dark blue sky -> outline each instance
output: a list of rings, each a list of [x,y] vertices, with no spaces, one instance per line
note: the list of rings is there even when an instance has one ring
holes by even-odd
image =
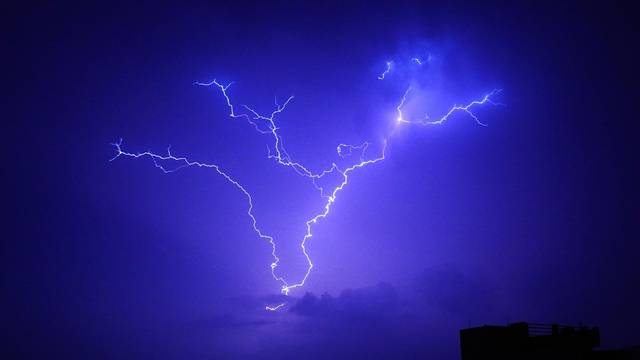
[[[633,105],[637,98],[637,28],[624,5],[605,5],[480,2],[475,4],[401,3],[282,2],[270,4],[156,4],[52,5],[7,9],[4,102],[5,231],[3,237],[3,348],[15,358],[221,359],[306,358],[352,358],[363,353],[373,358],[458,358],[458,329],[469,326],[520,321],[600,325],[604,346],[640,344],[638,206],[637,118]],[[274,98],[296,97],[277,122],[291,156],[317,170],[330,166],[338,143],[380,142],[395,117],[395,107],[408,82],[420,83],[424,96],[410,107],[434,115],[500,87],[502,107],[483,107],[477,111],[486,128],[459,114],[442,126],[406,127],[390,141],[385,161],[355,172],[326,219],[317,224],[309,247],[315,266],[306,286],[291,293],[285,308],[273,314],[262,307],[279,300],[279,286],[269,274],[270,247],[252,232],[242,194],[212,170],[190,168],[165,176],[147,159],[107,161],[116,154],[109,144],[122,136],[126,150],[163,152],[169,144],[174,154],[220,165],[253,192],[257,219],[266,231],[276,235],[282,250],[282,272],[295,279],[304,271],[304,259],[297,248],[307,219],[323,204],[307,181],[265,159],[268,140],[240,119],[231,119],[220,92],[191,84],[214,79],[236,82],[229,92],[235,102],[271,112]],[[388,60],[397,61],[432,53],[435,63],[419,71],[407,64],[385,82],[376,79]]]

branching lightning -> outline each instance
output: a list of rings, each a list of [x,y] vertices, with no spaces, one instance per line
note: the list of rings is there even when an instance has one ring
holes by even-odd
[[[340,144],[336,147],[337,155],[341,158],[354,159],[354,164],[342,169],[334,162],[326,169],[314,172],[300,163],[293,160],[285,148],[275,118],[282,113],[294,98],[290,96],[281,105],[275,100],[275,109],[268,115],[262,115],[247,105],[235,106],[229,95],[229,89],[233,83],[222,84],[215,79],[209,83],[195,82],[194,85],[217,88],[224,98],[231,118],[243,118],[259,133],[265,135],[271,140],[267,148],[267,158],[279,165],[291,168],[297,175],[307,178],[325,201],[320,211],[305,222],[306,231],[299,245],[308,264],[303,277],[297,281],[290,283],[276,271],[281,259],[277,255],[276,239],[262,231],[253,212],[254,203],[250,192],[241,184],[218,165],[191,160],[184,156],[174,156],[169,147],[165,156],[148,151],[135,153],[123,151],[122,140],[111,144],[116,148],[116,155],[109,161],[113,161],[122,156],[134,158],[150,158],[156,167],[165,173],[171,173],[187,167],[209,168],[213,170],[242,193],[247,201],[247,212],[252,228],[259,238],[267,241],[271,247],[272,260],[270,267],[273,278],[281,284],[280,292],[286,296],[294,289],[304,286],[314,266],[306,246],[308,242],[313,236],[313,228],[321,220],[329,216],[332,206],[337,199],[338,194],[348,185],[350,175],[357,170],[384,160],[388,142],[395,132],[396,127],[383,139],[380,154],[372,157],[366,153],[371,143],[365,142],[358,145]],[[422,120],[408,120],[402,110],[413,88],[409,86],[398,101],[396,124],[439,125],[448,120],[454,113],[463,112],[472,118],[477,124],[485,126],[472,111],[475,107],[487,104],[498,105],[491,99],[501,91],[496,88],[478,100],[474,100],[465,105],[455,105],[446,113],[436,120],[431,121],[427,115]],[[342,180],[339,184],[328,190],[318,185],[318,180],[329,174],[339,174]],[[376,77],[382,81],[392,70],[392,61],[387,61],[385,71]],[[283,307],[285,302],[272,306],[264,306],[267,311],[275,311]],[[420,65],[424,62],[417,58],[410,59]]]
[[[170,147],[167,150],[167,155],[161,155],[148,151],[136,153],[126,152],[122,150],[122,138],[118,142],[110,144],[116,148],[116,155],[109,161],[113,161],[121,156],[126,156],[134,158],[148,157],[153,161],[154,165],[166,174],[174,172],[186,167],[196,167],[212,169],[243,193],[246,198],[247,204],[247,214],[250,218],[253,230],[255,231],[259,238],[266,240],[270,243],[272,250],[271,254],[274,260],[271,265],[272,273],[274,279],[281,282],[284,286],[288,286],[282,277],[278,277],[275,273],[275,269],[280,260],[276,253],[276,244],[273,237],[262,232],[257,225],[257,221],[253,213],[253,200],[251,195],[244,186],[221,169],[218,165],[212,164],[208,164],[190,160],[185,157],[177,157],[171,154]],[[169,169],[162,163],[171,161],[176,162],[178,166]]]
[[[455,105],[444,115],[438,119],[433,121],[429,120],[429,117],[426,113],[424,119],[416,120],[407,120],[404,115],[402,109],[410,92],[412,91],[412,87],[408,87],[401,98],[396,108],[396,110],[398,115],[396,119],[397,123],[428,125],[440,125],[449,119],[450,116],[459,111],[467,113],[478,125],[485,126],[488,125],[480,121],[476,115],[472,112],[472,108],[477,106],[487,104],[496,105],[503,105],[503,104],[495,102],[490,98],[498,94],[503,90],[499,89],[494,89],[479,100],[474,100],[465,105]]]

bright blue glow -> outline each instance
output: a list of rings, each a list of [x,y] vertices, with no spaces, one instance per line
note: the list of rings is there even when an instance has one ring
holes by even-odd
[[[247,203],[247,215],[254,231],[258,237],[270,243],[272,259],[270,270],[273,278],[281,284],[280,292],[286,296],[294,289],[304,286],[314,266],[306,245],[313,236],[313,230],[320,220],[328,217],[338,195],[349,183],[349,176],[357,170],[384,161],[388,143],[393,136],[397,127],[393,127],[382,140],[380,153],[374,156],[367,154],[370,143],[366,141],[359,144],[340,144],[336,147],[337,155],[341,158],[357,159],[352,165],[341,169],[334,163],[328,168],[315,172],[302,164],[293,160],[285,148],[275,118],[283,112],[294,97],[290,95],[282,105],[275,101],[275,109],[268,115],[262,115],[247,105],[235,106],[228,92],[233,82],[224,85],[215,79],[210,82],[195,82],[194,85],[217,88],[225,99],[230,118],[243,118],[259,133],[267,136],[270,140],[267,157],[277,164],[291,169],[300,176],[307,178],[313,187],[319,191],[320,195],[325,201],[321,211],[311,217],[305,222],[306,232],[300,242],[300,247],[307,264],[305,274],[299,279],[287,279],[277,271],[280,260],[277,254],[277,242],[273,236],[265,233],[260,227],[253,211],[254,205],[251,193],[241,184],[218,165],[191,160],[184,156],[174,156],[169,147],[165,156],[150,151],[140,152],[127,152],[122,149],[122,140],[112,144],[116,150],[116,154],[110,162],[122,156],[134,158],[146,157],[151,159],[156,167],[165,173],[171,173],[186,167],[196,167],[212,169],[226,180],[243,194]],[[396,124],[441,125],[450,118],[452,114],[459,112],[465,113],[479,125],[486,126],[472,111],[475,107],[487,104],[500,105],[491,99],[502,90],[495,89],[478,99],[463,105],[454,105],[442,116],[435,120],[429,120],[427,114],[423,120],[408,120],[402,110],[413,88],[409,86],[398,100]],[[339,184],[328,190],[318,185],[317,181],[329,174],[340,174],[341,180]],[[382,81],[391,71],[393,61],[387,61],[385,71],[377,77]],[[275,311],[283,307],[285,303],[264,307],[269,311]],[[410,60],[422,65],[422,61],[416,57]],[[169,169],[164,163],[176,163]],[[238,108],[243,109],[239,113]]]

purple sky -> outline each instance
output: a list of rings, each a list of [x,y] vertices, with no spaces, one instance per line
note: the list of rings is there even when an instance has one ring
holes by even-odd
[[[289,358],[458,358],[458,329],[471,326],[520,321],[600,325],[603,345],[610,347],[640,344],[638,211],[635,98],[636,30],[625,8],[606,6],[481,3],[463,6],[421,3],[343,5],[339,2],[295,4],[285,2],[271,5],[126,5],[48,6],[9,10],[9,82],[5,85],[9,109],[5,164],[8,216],[3,245],[4,341],[13,358],[258,359]],[[248,104],[264,114],[273,110],[274,98],[296,97],[276,121],[291,156],[316,171],[332,165],[337,144],[371,142],[371,156],[379,154],[381,142],[397,117],[395,107],[409,83],[417,89],[406,108],[408,114],[436,116],[498,88],[505,89],[496,99],[507,106],[483,106],[476,113],[486,128],[460,113],[441,126],[406,126],[390,139],[384,161],[354,172],[326,218],[318,223],[308,247],[315,266],[304,288],[292,291],[280,312],[266,312],[263,306],[283,301],[269,270],[270,246],[253,233],[242,193],[211,170],[189,168],[165,175],[148,159],[117,158],[109,143],[124,138],[123,150],[164,152],[169,144],[174,155],[219,165],[251,191],[260,228],[277,238],[283,276],[298,280],[306,268],[299,246],[305,223],[324,203],[307,180],[265,158],[269,137],[256,133],[244,119],[231,119],[219,90],[192,85],[214,79],[235,83],[228,92],[237,105]],[[389,59],[398,64],[383,82],[377,79]],[[432,61],[420,68],[408,59],[432,54]]]

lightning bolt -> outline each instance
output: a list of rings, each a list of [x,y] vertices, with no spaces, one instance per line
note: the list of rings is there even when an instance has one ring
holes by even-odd
[[[474,100],[465,105],[454,105],[450,110],[437,120],[431,121],[429,120],[429,116],[425,113],[425,118],[420,120],[407,120],[404,116],[402,108],[406,102],[408,95],[412,91],[412,87],[408,87],[405,91],[398,104],[396,110],[398,115],[396,119],[397,123],[427,125],[441,125],[446,121],[455,113],[460,111],[468,114],[478,125],[487,126],[487,124],[480,121],[478,117],[472,112],[472,108],[480,105],[489,104],[497,106],[504,104],[493,101],[491,98],[500,93],[503,89],[494,89],[485,95],[479,100]]]
[[[431,61],[432,59],[432,55],[430,54],[429,53],[426,59],[423,59],[416,57],[411,58],[410,61],[414,62],[421,66],[426,63]]]
[[[384,72],[377,76],[379,80],[384,80],[386,75],[391,71],[392,61],[387,61],[386,64],[386,68]]]
[[[215,164],[210,164],[192,161],[185,157],[177,157],[171,154],[171,148],[168,146],[166,155],[161,155],[148,151],[136,153],[127,152],[122,150],[122,138],[118,142],[110,144],[116,148],[116,155],[109,161],[113,161],[122,156],[137,158],[146,157],[151,159],[156,167],[166,174],[174,172],[187,167],[196,167],[212,169],[239,190],[245,196],[247,203],[247,214],[251,221],[252,228],[259,238],[267,240],[271,246],[272,250],[271,254],[274,260],[271,264],[271,272],[274,279],[280,282],[287,287],[286,281],[281,277],[276,275],[275,270],[280,260],[276,253],[276,244],[273,237],[264,233],[257,227],[257,221],[253,212],[253,199],[248,190],[236,180],[221,169],[221,167]],[[165,162],[174,162],[178,165],[172,168],[167,168],[163,163]]]
[[[275,100],[275,109],[268,115],[262,115],[247,105],[235,106],[229,95],[229,89],[233,83],[223,84],[214,79],[210,82],[195,82],[194,85],[217,88],[224,98],[231,118],[244,118],[258,133],[268,136],[271,140],[271,146],[267,146],[267,158],[279,165],[292,169],[297,175],[307,178],[325,201],[321,211],[311,217],[305,222],[306,232],[302,239],[300,246],[307,263],[307,268],[303,277],[298,282],[288,283],[276,270],[280,262],[274,237],[262,231],[253,212],[253,198],[247,189],[218,165],[191,160],[184,156],[174,156],[169,146],[165,156],[149,151],[135,153],[124,151],[122,147],[122,139],[112,144],[117,152],[110,162],[122,157],[151,159],[156,167],[166,174],[175,172],[186,167],[194,167],[211,169],[240,191],[244,195],[247,205],[246,213],[253,229],[259,238],[267,241],[271,247],[272,261],[270,265],[272,277],[281,284],[281,293],[287,295],[294,289],[304,286],[314,266],[306,247],[307,243],[313,236],[313,228],[319,221],[328,217],[338,195],[349,183],[349,176],[357,170],[385,160],[387,144],[395,132],[395,126],[382,141],[382,148],[379,155],[371,157],[366,154],[370,145],[368,141],[358,145],[340,144],[336,147],[337,155],[341,158],[353,158],[356,154],[357,162],[345,168],[340,168],[334,163],[326,169],[316,172],[293,160],[287,151],[276,123],[276,117],[283,112],[295,96],[290,96],[281,105]],[[492,100],[501,90],[496,88],[478,100],[472,101],[465,105],[455,105],[439,119],[431,121],[427,115],[422,120],[407,120],[402,110],[413,88],[409,86],[398,101],[396,124],[441,125],[455,113],[462,112],[471,117],[477,124],[485,126],[472,111],[475,107],[487,104],[503,105]],[[338,173],[341,177],[341,182],[328,191],[318,185],[318,180],[329,174]],[[286,305],[286,302],[271,306],[265,306],[266,311],[276,311]],[[392,61],[386,61],[387,69],[377,77],[381,80],[390,72]],[[418,58],[412,58],[412,60],[421,64]],[[174,166],[168,167],[169,162]]]
[[[265,306],[265,310],[270,311],[276,311],[286,305],[284,304],[286,303],[281,303],[274,306],[268,306],[270,305]]]

